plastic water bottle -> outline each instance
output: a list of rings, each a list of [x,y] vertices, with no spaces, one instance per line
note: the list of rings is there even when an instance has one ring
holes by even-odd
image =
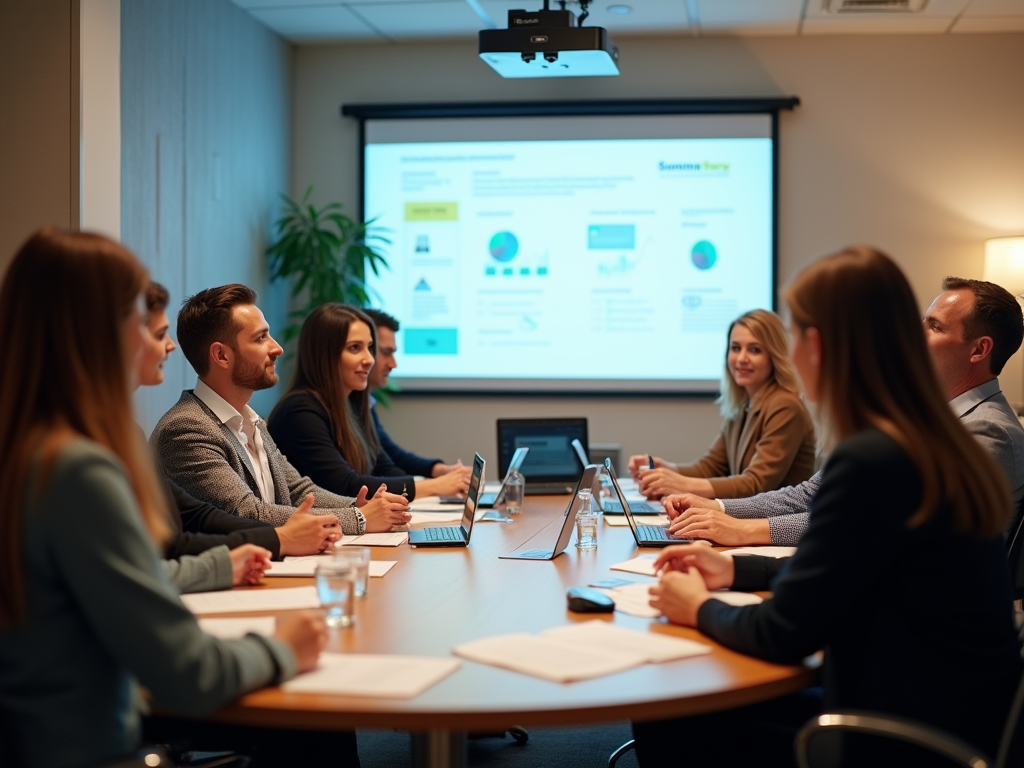
[[[598,517],[594,508],[591,489],[581,489],[578,494],[579,505],[576,517],[577,540],[576,547],[582,551],[596,550],[597,546],[597,537]]]

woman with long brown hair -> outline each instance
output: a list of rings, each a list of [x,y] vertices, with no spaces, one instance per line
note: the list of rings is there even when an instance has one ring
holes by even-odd
[[[13,765],[62,767],[101,764],[125,757],[138,746],[140,720],[136,681],[147,688],[161,707],[194,716],[213,710],[239,694],[313,667],[326,636],[321,617],[313,612],[279,623],[275,637],[223,641],[203,634],[167,579],[156,549],[169,532],[162,494],[149,453],[133,421],[129,396],[142,343],[142,297],[148,274],[128,250],[101,235],[45,229],[34,234],[15,256],[0,288],[0,331],[8,361],[0,370],[0,742]]]
[[[355,496],[364,485],[371,496],[381,489],[413,499],[417,496],[452,495],[465,492],[468,483],[462,473],[449,473],[436,478],[417,480],[399,468],[381,447],[371,413],[367,376],[373,367],[377,341],[375,324],[360,309],[342,304],[332,303],[319,306],[304,321],[299,338],[295,376],[290,390],[275,408],[266,424],[276,444],[298,470],[318,485],[337,494]]]
[[[732,557],[703,546],[668,547],[656,562],[665,572],[650,601],[675,623],[693,626],[732,649],[780,663],[795,663],[824,648],[824,706],[829,710],[868,710],[916,720],[946,730],[993,755],[1022,665],[1013,623],[1003,532],[1012,508],[1006,478],[952,412],[937,382],[911,288],[894,261],[875,249],[856,246],[816,262],[803,271],[783,295],[791,313],[792,357],[808,399],[817,404],[830,454],[818,492],[811,503],[809,525],[793,557],[786,561],[754,556]],[[689,767],[709,764],[788,765],[793,763],[792,737],[801,722],[792,698],[674,724],[635,724],[641,765],[658,765],[657,743],[668,732]],[[748,591],[771,589],[774,595],[759,605],[737,608],[715,599],[712,590],[722,587]],[[847,764],[864,764],[863,744],[845,741]],[[892,752],[870,765],[921,764],[922,756],[896,758]],[[746,733],[746,739],[727,744],[717,738],[724,733]],[[701,745],[688,742],[689,729],[699,729]]]

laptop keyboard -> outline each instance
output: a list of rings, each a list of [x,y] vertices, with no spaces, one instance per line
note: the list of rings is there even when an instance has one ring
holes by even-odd
[[[445,527],[429,526],[422,529],[426,539],[433,541],[440,541],[461,540],[459,533],[460,529],[453,527]]]
[[[648,541],[657,540],[672,540],[672,538],[668,533],[666,528],[662,526],[642,525],[637,525],[637,534],[639,539]]]
[[[630,502],[630,509],[634,514],[641,513],[655,513],[659,511],[658,508],[644,501]],[[601,505],[606,513],[619,514],[625,513],[623,507],[618,501],[610,500],[604,500]]]

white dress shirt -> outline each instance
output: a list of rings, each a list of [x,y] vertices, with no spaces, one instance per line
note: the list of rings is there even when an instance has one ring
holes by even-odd
[[[276,504],[276,496],[268,460],[260,432],[256,426],[260,417],[247,404],[241,414],[221,396],[200,379],[194,390],[194,395],[209,407],[221,422],[226,425],[245,448],[249,456],[260,493],[264,501]]]

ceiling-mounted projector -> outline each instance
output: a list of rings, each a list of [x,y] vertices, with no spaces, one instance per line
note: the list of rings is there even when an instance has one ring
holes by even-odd
[[[545,9],[539,11],[509,10],[508,15],[508,29],[502,30],[487,29],[479,32],[479,56],[504,78],[607,76],[618,75],[618,51],[605,28],[577,26],[575,15],[566,9],[548,10],[548,0],[545,0]],[[586,18],[589,0],[580,3],[583,10],[580,23]]]

